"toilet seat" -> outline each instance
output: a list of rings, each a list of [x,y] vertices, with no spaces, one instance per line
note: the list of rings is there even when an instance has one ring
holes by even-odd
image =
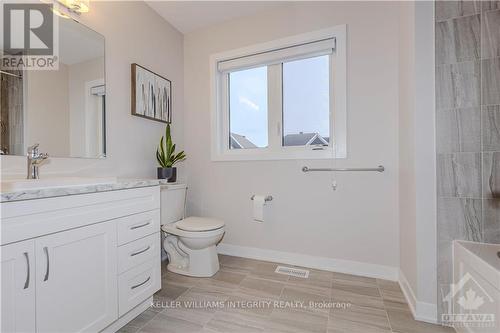
[[[224,233],[224,227],[219,227],[221,228],[205,231],[189,231],[183,230],[177,227],[175,222],[170,224],[165,224],[161,226],[161,230],[166,233],[169,234],[181,237],[192,238],[207,238],[215,236]]]
[[[175,226],[179,229],[186,231],[193,232],[202,232],[215,230],[224,227],[225,223],[219,220],[211,218],[199,217],[188,217],[175,223]]]

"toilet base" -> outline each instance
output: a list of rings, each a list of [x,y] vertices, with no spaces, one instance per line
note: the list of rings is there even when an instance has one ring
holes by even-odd
[[[195,277],[210,277],[216,274],[220,268],[216,246],[222,238],[224,234],[224,228],[212,230],[196,232],[185,231],[175,227],[175,224],[166,224],[161,227],[165,237],[163,244],[163,248],[167,253],[169,259],[169,263],[166,270],[179,274]]]
[[[189,273],[189,271],[185,268],[180,267],[173,265],[169,263],[167,266],[167,270],[174,273],[184,275],[190,276]]]
[[[195,277],[210,277],[214,275],[219,271],[220,267],[216,247],[215,245],[204,249],[198,250],[191,250],[183,248],[183,250],[187,253],[188,261],[187,265],[183,266],[175,262],[170,262],[167,266],[167,270],[178,274]]]

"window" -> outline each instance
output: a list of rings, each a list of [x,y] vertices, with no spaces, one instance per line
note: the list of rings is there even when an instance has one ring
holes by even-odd
[[[268,139],[267,84],[267,67],[258,67],[256,68],[233,72],[229,73],[229,108],[230,130],[230,149],[264,148],[268,146]]]
[[[283,146],[328,146],[330,134],[330,68],[328,55],[309,58],[283,63],[282,72],[283,102]]]
[[[212,159],[217,160],[301,159],[332,158],[345,158],[346,129],[345,89],[345,25],[321,31],[292,37],[240,50],[212,56]]]

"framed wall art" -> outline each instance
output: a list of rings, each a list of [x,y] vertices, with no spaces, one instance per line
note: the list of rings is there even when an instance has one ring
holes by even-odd
[[[171,81],[135,63],[131,64],[131,85],[132,89],[131,94],[131,111],[132,115],[166,123],[172,123],[172,85]]]

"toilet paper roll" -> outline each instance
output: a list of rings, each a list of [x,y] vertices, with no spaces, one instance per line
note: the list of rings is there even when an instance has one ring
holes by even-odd
[[[264,222],[264,216],[265,196],[263,195],[255,195],[253,201],[253,219],[256,221],[260,222]]]

